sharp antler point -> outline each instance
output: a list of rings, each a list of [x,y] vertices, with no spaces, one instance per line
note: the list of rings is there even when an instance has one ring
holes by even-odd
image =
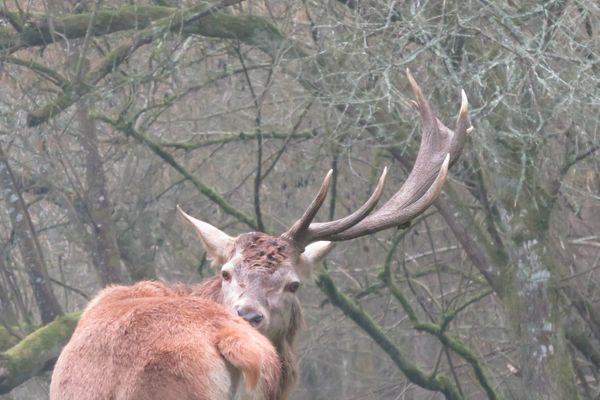
[[[467,113],[468,111],[468,99],[465,91],[463,90],[461,90],[461,105],[459,113],[462,117],[462,115]]]
[[[406,72],[407,76],[407,77],[410,83],[413,88],[416,86],[418,87],[418,86],[415,79],[414,78],[409,69],[408,68]]]
[[[383,169],[382,173],[378,182],[380,182],[382,185],[382,182],[384,182],[386,178],[388,170],[388,168],[386,165]]]

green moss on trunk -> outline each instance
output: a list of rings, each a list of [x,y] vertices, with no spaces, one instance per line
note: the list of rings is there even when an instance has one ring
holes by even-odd
[[[54,18],[51,23],[47,20],[41,20],[33,23],[17,36],[19,45],[27,47],[45,45],[66,39],[80,38],[85,36],[89,28],[92,36],[99,36],[125,30],[139,30],[148,27],[153,21],[170,16],[177,12],[177,8],[156,6],[129,6],[111,10],[103,10],[93,13],[70,15]],[[0,42],[0,47],[6,48]]]
[[[6,393],[15,387],[34,376],[46,367],[56,359],[70,338],[76,326],[81,313],[66,314],[37,330],[26,337],[15,346],[0,354],[0,394]]]

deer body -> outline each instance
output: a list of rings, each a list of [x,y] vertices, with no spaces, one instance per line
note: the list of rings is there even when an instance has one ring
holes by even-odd
[[[181,286],[170,288],[157,282],[142,282],[130,287],[118,286],[106,288],[94,299],[83,313],[71,340],[60,355],[54,370],[49,398],[59,400],[161,400],[170,399],[193,400],[223,400],[233,398],[242,374],[248,388],[257,393],[254,398],[275,400],[279,389],[280,362],[276,351],[268,339],[259,333],[241,318],[235,316],[228,310],[212,301],[191,295],[190,288]]]
[[[84,313],[71,341],[60,356],[53,377],[50,400],[99,399],[131,400],[144,399],[190,399],[217,400],[229,398],[237,389],[236,379],[241,374],[250,388],[258,387],[259,398],[283,400],[287,397],[297,377],[293,343],[302,320],[300,306],[295,294],[302,280],[308,279],[315,264],[327,254],[334,241],[343,241],[407,223],[427,209],[440,194],[450,164],[456,160],[470,131],[466,96],[464,92],[455,130],[449,130],[435,115],[420,88],[409,73],[409,79],[423,123],[421,145],[414,165],[405,183],[382,207],[372,213],[382,193],[386,173],[385,169],[373,193],[363,206],[345,218],[324,223],[312,222],[327,194],[332,171],[327,175],[318,193],[303,215],[283,234],[276,236],[253,232],[231,237],[214,226],[190,216],[178,208],[180,215],[191,224],[218,273],[199,285],[167,287],[157,283],[147,282],[129,287],[108,288],[92,301]]]

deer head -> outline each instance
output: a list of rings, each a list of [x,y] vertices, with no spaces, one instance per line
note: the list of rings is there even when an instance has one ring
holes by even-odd
[[[316,196],[303,215],[283,234],[275,236],[254,232],[232,237],[213,226],[190,216],[178,208],[179,213],[194,227],[208,255],[220,269],[222,304],[237,314],[274,341],[286,335],[294,321],[293,314],[300,312],[295,294],[302,282],[309,277],[314,265],[330,251],[333,242],[347,240],[366,235],[391,227],[405,224],[420,214],[431,205],[440,194],[449,167],[459,156],[467,136],[472,130],[469,120],[467,99],[463,90],[460,109],[454,131],[447,128],[436,116],[417,83],[407,70],[407,75],[415,97],[414,103],[420,114],[423,126],[421,142],[416,161],[406,181],[395,194],[380,208],[372,213],[383,191],[387,168],[383,172],[373,193],[363,206],[351,214],[338,220],[322,223],[312,222],[325,199],[330,185],[331,170],[326,176]]]

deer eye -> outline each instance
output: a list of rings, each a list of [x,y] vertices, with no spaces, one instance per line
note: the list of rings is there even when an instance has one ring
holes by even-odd
[[[221,273],[222,279],[226,281],[230,281],[231,280],[231,276],[230,272],[226,271],[222,271]]]
[[[299,288],[300,286],[300,282],[295,281],[286,285],[285,290],[291,293],[295,293]]]

